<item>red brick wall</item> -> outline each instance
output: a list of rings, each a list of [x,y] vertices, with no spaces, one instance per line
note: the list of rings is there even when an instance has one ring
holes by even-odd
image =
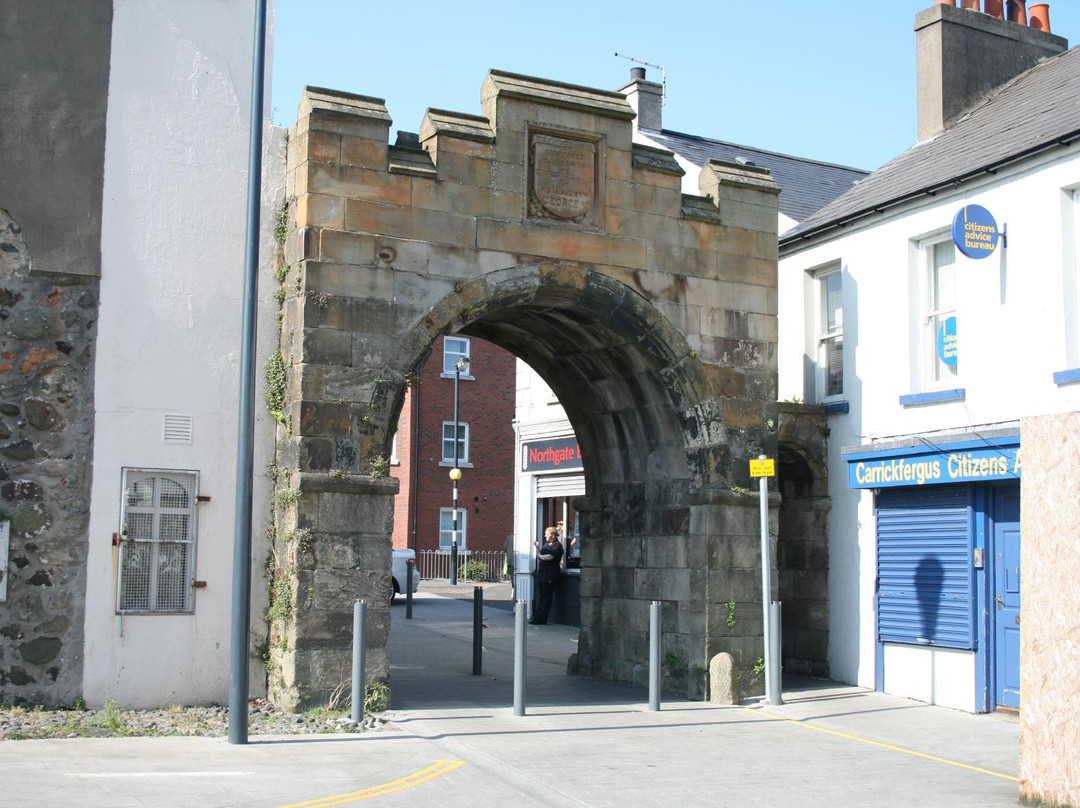
[[[470,374],[475,380],[461,380],[459,398],[459,420],[469,425],[469,460],[473,467],[462,466],[462,477],[458,485],[459,507],[467,510],[467,547],[474,550],[501,550],[513,527],[514,434],[513,425],[516,379],[515,356],[486,341],[471,337]],[[452,506],[452,483],[449,477],[450,466],[440,465],[443,421],[453,421],[454,378],[442,378],[443,342],[441,337],[405,400],[398,420],[397,455],[401,464],[392,468],[392,474],[402,484],[395,503],[394,547],[438,548],[440,509]]]

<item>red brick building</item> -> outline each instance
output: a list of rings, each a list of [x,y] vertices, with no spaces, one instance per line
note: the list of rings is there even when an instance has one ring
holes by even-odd
[[[455,362],[465,357],[469,367],[460,374],[458,464],[463,474],[458,484],[459,550],[502,551],[507,536],[513,532],[515,435],[513,426],[516,379],[516,358],[505,350],[477,338],[450,336],[437,340],[430,357],[406,395],[399,417],[391,473],[401,484],[395,504],[394,547],[422,550],[450,550],[453,494],[449,472],[453,466]]]

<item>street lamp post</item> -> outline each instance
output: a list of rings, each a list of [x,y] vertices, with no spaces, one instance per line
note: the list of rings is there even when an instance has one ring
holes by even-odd
[[[459,452],[460,446],[459,433],[460,429],[459,414],[459,389],[461,373],[469,370],[469,360],[465,357],[460,357],[454,365],[455,371],[454,400],[454,428],[453,432],[454,452],[454,464],[450,472],[453,488],[452,521],[451,561],[450,580],[451,585],[457,585],[458,565],[458,481],[462,475],[459,466],[460,457]]]

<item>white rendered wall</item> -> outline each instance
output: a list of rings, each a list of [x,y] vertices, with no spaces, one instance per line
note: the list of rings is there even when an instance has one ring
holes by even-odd
[[[115,0],[105,157],[100,320],[96,350],[95,430],[85,630],[84,697],[90,706],[111,699],[133,707],[220,702],[228,700],[233,533],[249,127],[254,0]],[[212,499],[199,506],[195,577],[207,585],[194,591],[193,615],[116,615],[116,555],[109,538],[119,530],[122,467],[198,470],[200,493]],[[253,548],[253,634],[262,636],[266,594],[260,591],[270,488],[265,472],[273,447],[273,427],[262,406],[262,367],[276,344],[274,285],[267,269],[274,246],[265,222],[261,251]],[[283,186],[283,137],[267,129],[264,163],[264,221],[269,222]],[[190,445],[165,445],[161,425],[166,412],[193,416],[193,439]],[[252,695],[264,692],[262,667],[252,661]]]
[[[977,712],[975,693],[972,685],[976,677],[975,665],[976,657],[973,652],[936,648],[925,648],[903,645],[885,645],[884,652],[884,666],[885,672],[884,691],[891,694],[969,712]]]
[[[1022,416],[1080,409],[1080,384],[1056,386],[1052,374],[1078,366],[1075,305],[1067,306],[1062,293],[1076,255],[1067,190],[1080,185],[1080,155],[1075,151],[1029,162],[1023,169],[1001,169],[991,182],[969,183],[950,194],[940,193],[846,228],[842,237],[781,258],[779,281],[779,399],[806,396],[805,368],[813,363],[813,306],[807,302],[814,286],[807,280],[815,269],[838,264],[844,273],[844,396],[851,411],[829,417],[830,567],[830,671],[835,679],[873,688],[875,677],[874,593],[876,568],[872,491],[850,491],[841,448],[902,436],[985,427],[1016,422]],[[899,396],[921,391],[910,370],[916,343],[910,310],[914,242],[923,237],[948,232],[954,214],[966,204],[982,204],[1008,229],[1008,248],[980,261],[957,254],[956,285],[960,375],[955,386],[966,390],[964,401],[901,407]],[[913,664],[908,673],[918,679],[909,685],[925,694],[943,692]],[[966,705],[976,703],[972,693],[948,698]],[[963,681],[966,688],[974,688],[974,673]]]

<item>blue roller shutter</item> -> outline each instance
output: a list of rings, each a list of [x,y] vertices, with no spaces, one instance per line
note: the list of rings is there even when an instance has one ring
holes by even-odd
[[[900,489],[879,491],[876,510],[878,591],[877,632],[879,641],[968,649],[975,647],[969,499],[967,488],[963,486],[936,486],[917,489]]]

